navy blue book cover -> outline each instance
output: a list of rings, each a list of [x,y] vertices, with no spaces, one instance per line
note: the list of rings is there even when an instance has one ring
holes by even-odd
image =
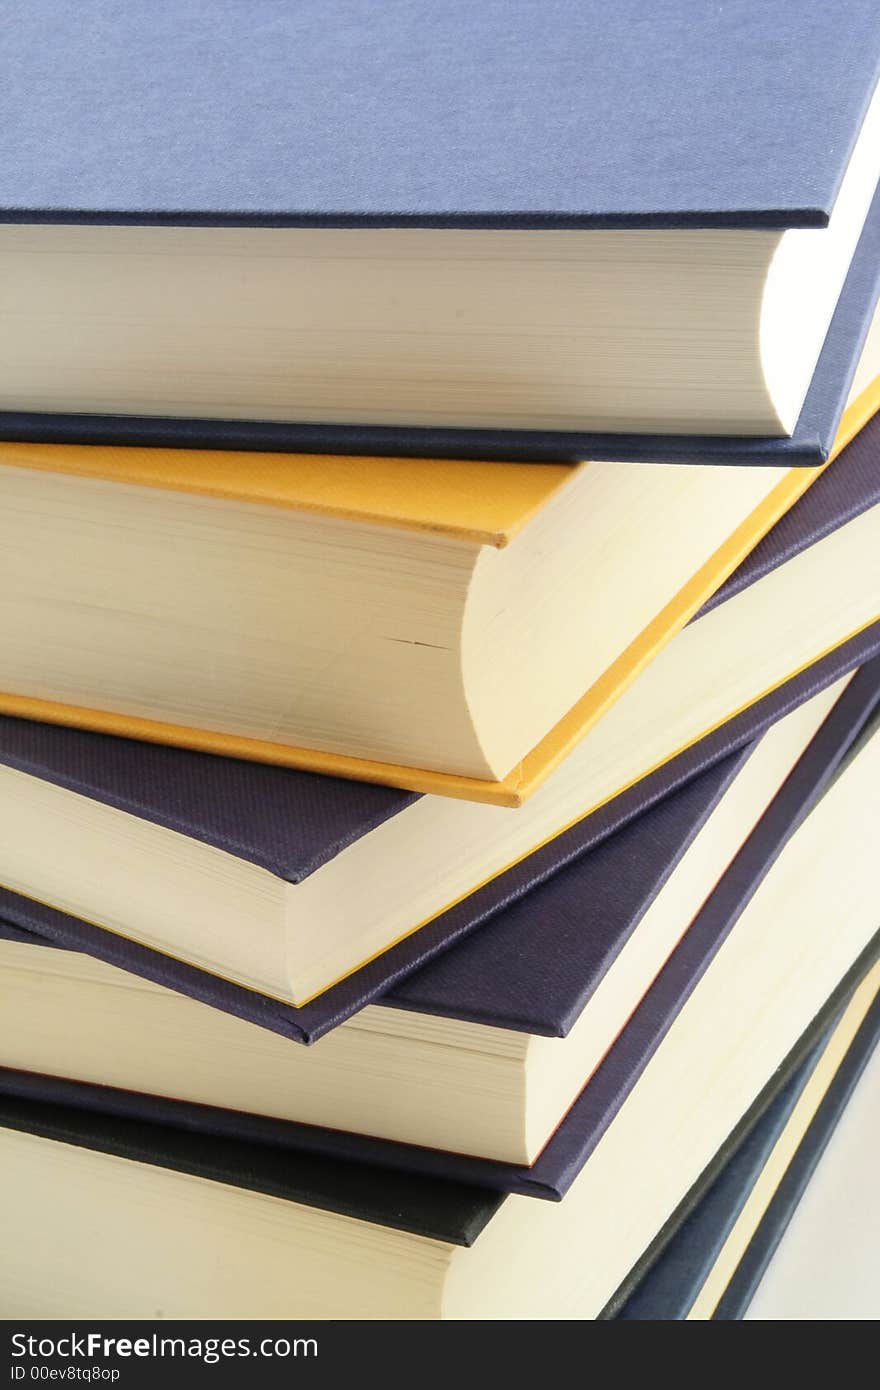
[[[4,27],[3,80],[0,84],[0,221],[227,226],[541,228],[787,228],[825,226],[877,78],[880,44],[873,0],[839,0],[833,7],[805,6],[798,0],[728,0],[722,7],[681,0],[665,4],[511,0],[385,0],[304,0],[285,6],[262,0],[243,5],[202,0],[109,6],[98,0],[30,0]],[[544,459],[604,458],[811,463],[828,452],[876,292],[878,219],[875,205],[803,414],[792,439],[739,439],[528,431],[391,429],[11,413],[0,424],[3,437],[90,442]]]
[[[300,1152],[544,1198],[560,1199],[571,1185],[745,906],[794,830],[824,790],[876,708],[880,691],[880,663],[875,662],[854,678],[694,920],[687,933],[537,1160],[530,1167],[435,1151],[364,1136],[8,1071],[0,1072],[0,1091],[99,1109],[214,1135],[230,1135]],[[736,758],[700,779],[554,878],[382,999],[404,1009],[564,1036],[576,1020],[608,966],[736,771]]]

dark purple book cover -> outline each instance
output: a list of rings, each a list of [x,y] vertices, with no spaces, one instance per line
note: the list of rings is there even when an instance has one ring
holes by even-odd
[[[79,950],[301,1042],[313,1042],[368,1003],[386,994],[445,950],[545,884],[551,894],[553,877],[632,823],[636,838],[645,813],[713,767],[723,779],[723,764],[778,719],[880,651],[880,621],[804,671],[521,862],[307,1005],[292,1008],[4,889],[0,889],[0,920],[63,946]],[[396,798],[410,800],[406,793],[216,758],[18,720],[3,720],[5,740],[0,759],[94,795],[100,777],[101,799],[174,823],[178,829],[202,809],[201,836],[216,843],[234,820],[246,856],[263,863],[271,855],[291,869],[294,854],[313,863],[333,852],[328,828],[370,823],[365,807],[379,820]],[[564,1021],[550,1009],[543,1020],[532,1018],[527,1026],[550,1034],[564,1030]],[[714,784],[708,780],[681,801],[696,805]],[[329,804],[334,808],[323,824],[313,808]],[[658,811],[657,825],[670,814]]]
[[[0,1092],[94,1109],[210,1135],[229,1136],[305,1154],[538,1197],[560,1199],[571,1185],[744,908],[793,832],[822,794],[876,712],[880,695],[880,658],[856,674],[694,920],[683,939],[536,1161],[530,1167],[435,1151],[391,1141],[10,1071],[0,1072]],[[708,772],[505,911],[484,928],[415,974],[381,1001],[399,1008],[563,1036],[576,1020],[611,961],[724,790],[745,753]]]

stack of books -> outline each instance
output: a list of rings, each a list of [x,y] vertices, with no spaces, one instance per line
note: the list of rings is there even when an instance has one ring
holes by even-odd
[[[0,1308],[7,1317],[630,1319],[740,1316],[880,1026],[877,833],[880,793],[880,152],[879,36],[873,4],[844,0],[826,13],[796,4],[366,4],[329,0],[225,6],[221,25],[207,0],[125,7],[42,0],[15,11],[2,88],[0,394],[0,1163],[4,1204]]]

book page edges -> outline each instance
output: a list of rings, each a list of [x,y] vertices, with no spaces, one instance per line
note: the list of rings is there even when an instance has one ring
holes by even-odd
[[[327,775],[383,784],[417,792],[511,807],[521,806],[639,675],[821,473],[826,464],[816,468],[792,468],[785,477],[571,709],[504,779],[493,781],[304,748],[59,703],[0,691],[0,713],[250,761],[263,762]],[[880,376],[846,409],[829,464],[880,407]]]
[[[666,759],[643,771],[638,776],[605,797],[498,869],[493,872],[382,947],[354,965],[347,971],[307,997],[290,997],[257,989],[222,973],[198,967],[202,972],[215,978],[224,980],[259,995],[300,1009],[352,976],[479,891],[495,879],[509,871],[655,771],[749,707],[745,705],[728,713],[723,720],[704,730],[690,742],[679,747]],[[847,641],[859,634],[854,632],[842,638],[840,642],[822,652],[772,686],[759,693],[751,703],[757,702]],[[120,931],[90,919],[80,918],[103,931],[122,940],[133,940]],[[497,796],[466,796],[462,799],[477,799],[499,805],[517,805],[522,803],[503,799]],[[160,951],[153,946],[155,953],[186,964],[190,963],[168,951]],[[43,906],[54,906],[30,895],[20,895]],[[477,784],[494,788],[504,784]],[[470,779],[455,779],[464,784]]]
[[[412,530],[500,548],[506,545],[578,470],[589,464],[533,464],[444,459],[397,458],[74,445],[53,445],[0,442],[0,464],[271,506],[362,523]],[[880,381],[876,381],[846,409],[835,444],[837,452],[880,406]]]
[[[0,464],[105,481],[282,508],[315,515],[442,536],[502,549],[583,465],[469,461],[465,460],[343,456],[63,445],[0,443]]]

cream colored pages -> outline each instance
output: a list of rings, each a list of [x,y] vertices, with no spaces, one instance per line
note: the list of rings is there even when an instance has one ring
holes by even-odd
[[[472,1251],[454,1256],[444,1315],[465,1318],[476,1289],[485,1288],[479,1315],[510,1318],[534,1316],[528,1273],[536,1267],[548,1271],[542,1297],[544,1316],[570,1318],[596,1317],[683,1198],[877,930],[876,826],[880,820],[880,732],[849,765],[790,840],[745,909],[559,1207],[511,1195]]]
[[[874,1054],[819,1163],[747,1311],[746,1321],[880,1321],[880,1187],[877,1180],[877,1156],[880,1151],[880,1048]]]

